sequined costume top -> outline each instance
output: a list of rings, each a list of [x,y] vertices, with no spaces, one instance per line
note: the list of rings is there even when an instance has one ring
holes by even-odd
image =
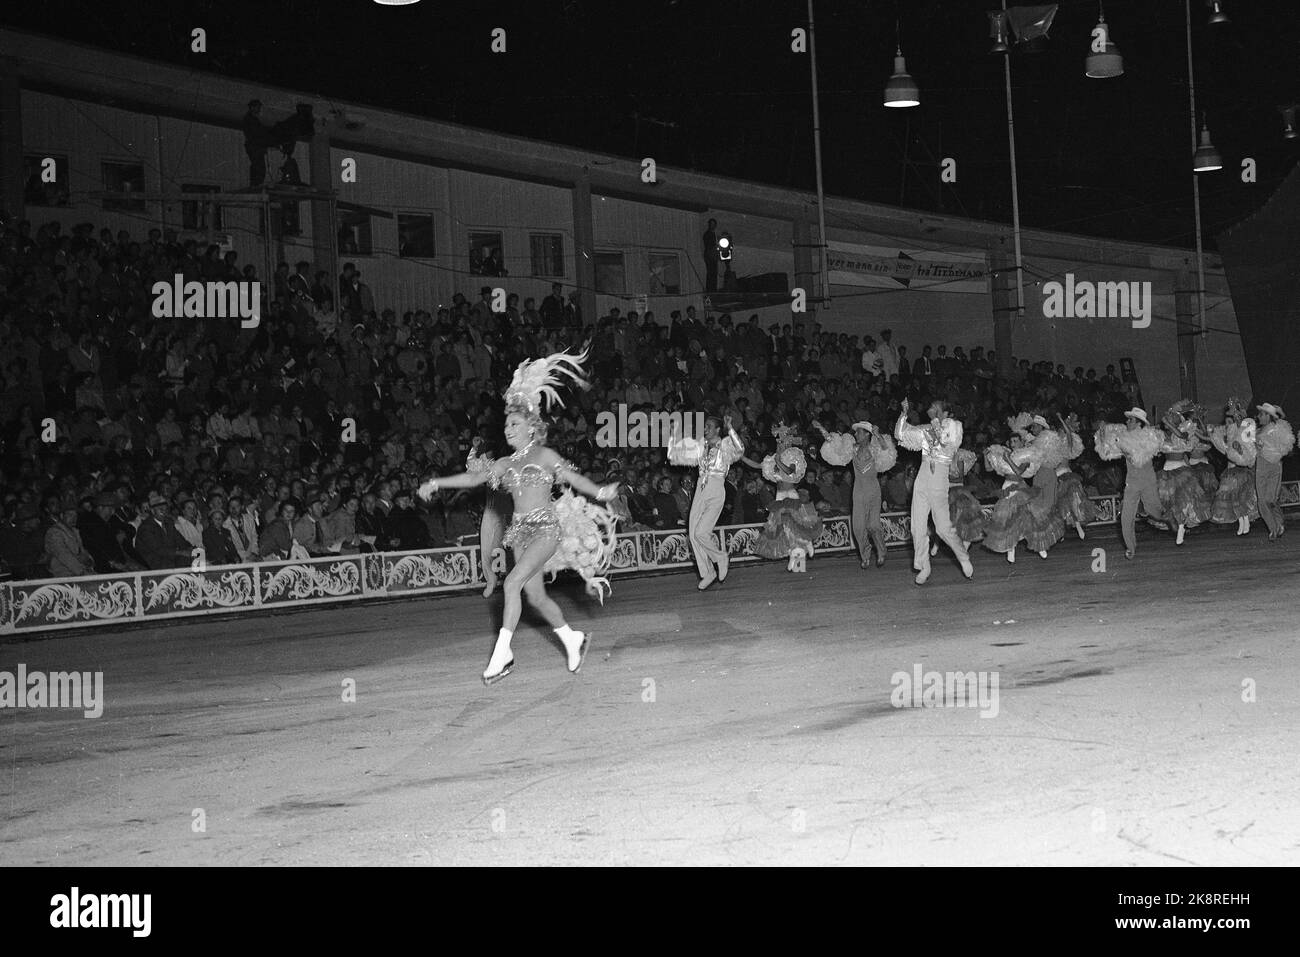
[[[712,476],[724,478],[734,463],[744,455],[744,445],[732,429],[727,436],[712,444],[674,438],[670,439],[667,452],[670,463],[682,465],[698,465],[698,484],[702,485]]]
[[[963,429],[961,421],[953,418],[945,417],[926,426],[915,426],[908,423],[905,412],[899,416],[895,429],[895,437],[899,443],[909,450],[922,452],[923,460],[928,460],[931,472],[936,471],[936,465],[949,466],[962,443]]]
[[[553,466],[545,466],[535,463],[527,463],[519,467],[508,466],[498,475],[494,470],[490,475],[489,484],[492,489],[504,488],[509,491],[524,487],[548,487],[560,482],[560,472],[573,469],[573,465],[562,459],[558,459]]]

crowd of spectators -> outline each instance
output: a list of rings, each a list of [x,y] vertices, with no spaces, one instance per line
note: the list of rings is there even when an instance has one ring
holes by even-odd
[[[1005,438],[1005,418],[1021,410],[1077,415],[1083,436],[1133,404],[1133,394],[1108,365],[1104,373],[1015,358],[1009,379],[996,375],[996,357],[982,348],[921,344],[913,356],[884,329],[878,338],[826,331],[814,320],[762,326],[758,319],[675,311],[666,319],[618,310],[589,322],[558,283],[541,303],[510,293],[503,312],[493,311],[492,287],[482,287],[473,301],[458,293],[449,306],[404,312],[381,308],[353,262],[335,279],[306,263],[281,264],[265,288],[261,323],[245,331],[236,319],[154,318],[150,289],[157,280],[259,280],[256,267],[153,228],[142,241],[85,223],[66,233],[54,222],[34,231],[26,221],[3,224],[0,260],[0,573],[23,579],[235,562],[451,545],[476,534],[483,492],[444,494],[426,505],[412,495],[424,475],[460,471],[475,439],[501,453],[502,389],[522,359],[589,346],[592,385],[555,414],[548,442],[595,480],[624,483],[616,504],[624,529],[684,527],[692,489],[692,470],[669,467],[662,449],[599,448],[596,417],[605,410],[731,413],[755,459],[771,448],[771,425],[784,420],[808,435],[814,419],[833,431],[865,418],[888,430],[905,398],[922,410],[934,395],[945,398],[965,422],[966,444],[975,450]],[[721,523],[762,522],[773,491],[757,472],[737,465]],[[845,469],[824,466],[813,455],[805,487],[819,510],[847,512],[851,479]],[[886,507],[905,508],[917,465],[907,452],[881,482]],[[1087,453],[1079,466],[1093,494],[1116,491],[1123,472]],[[995,494],[998,482],[978,467],[967,480],[983,497]]]

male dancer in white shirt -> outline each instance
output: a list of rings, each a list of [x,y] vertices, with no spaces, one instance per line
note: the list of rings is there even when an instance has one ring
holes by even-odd
[[[1282,472],[1281,459],[1295,447],[1294,433],[1282,410],[1272,403],[1261,403],[1258,407],[1258,416],[1256,472],[1256,485],[1259,512],[1269,530],[1268,541],[1275,541],[1284,534],[1285,526],[1282,510],[1278,504]]]
[[[973,578],[973,568],[965,545],[952,524],[948,498],[950,465],[962,442],[963,430],[961,421],[949,416],[944,401],[937,399],[928,408],[930,424],[926,426],[913,426],[906,421],[910,403],[905,399],[895,429],[895,438],[903,447],[922,453],[921,467],[916,475],[912,498],[910,523],[914,556],[913,568],[918,572],[915,581],[919,586],[927,581],[931,573],[928,522],[933,520],[937,534],[954,552],[967,579]]]
[[[734,430],[730,416],[724,417],[720,429],[717,417],[711,416],[705,420],[703,444],[677,438],[675,422],[667,452],[670,464],[698,465],[699,475],[691,505],[688,524],[689,536],[701,578],[698,588],[703,591],[716,581],[725,581],[729,567],[727,551],[713,543],[713,530],[725,502],[726,492],[726,475],[731,467],[744,453],[744,445]]]

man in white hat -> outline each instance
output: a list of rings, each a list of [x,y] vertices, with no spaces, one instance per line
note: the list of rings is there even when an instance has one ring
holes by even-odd
[[[922,453],[921,467],[916,476],[913,491],[910,520],[917,585],[924,584],[931,574],[928,523],[932,518],[937,535],[953,550],[967,579],[973,578],[973,566],[968,556],[966,547],[952,524],[949,503],[949,470],[955,454],[961,446],[963,435],[962,423],[949,415],[945,401],[936,398],[928,408],[929,426],[914,426],[907,422],[909,403],[905,399],[894,430],[897,441],[906,448]]]
[[[1257,453],[1255,478],[1259,512],[1269,530],[1268,541],[1275,541],[1284,534],[1285,528],[1282,511],[1278,503],[1281,485],[1282,470],[1281,459],[1295,447],[1294,433],[1281,408],[1271,403],[1261,403],[1258,407],[1258,417],[1259,425],[1256,438]]]
[[[880,517],[881,505],[880,469],[889,470],[896,460],[896,451],[889,437],[880,433],[872,423],[866,420],[853,423],[851,427],[855,444],[851,464],[853,471],[851,530],[858,548],[861,568],[871,568],[871,550],[875,549],[875,567],[882,567],[886,559],[886,544]],[[821,424],[814,422],[813,427],[829,440],[831,436]]]
[[[1164,516],[1160,501],[1155,472],[1151,462],[1163,442],[1157,430],[1150,429],[1147,415],[1142,409],[1134,407],[1126,413],[1126,425],[1129,435],[1121,439],[1120,446],[1126,461],[1126,478],[1121,514],[1121,530],[1126,549],[1125,558],[1132,559],[1136,549],[1135,521],[1139,503],[1143,506],[1150,517],[1163,522]]]

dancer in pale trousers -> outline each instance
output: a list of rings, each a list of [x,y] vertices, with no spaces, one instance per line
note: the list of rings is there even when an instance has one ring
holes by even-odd
[[[1161,430],[1150,428],[1146,411],[1136,407],[1127,411],[1125,425],[1104,424],[1099,427],[1093,443],[1099,457],[1104,461],[1122,458],[1126,459],[1126,477],[1121,513],[1121,528],[1126,550],[1126,560],[1134,557],[1137,545],[1135,523],[1139,503],[1145,508],[1149,516],[1158,521],[1164,521],[1165,515],[1159,497],[1158,487],[1152,461],[1164,445],[1164,436]]]
[[[965,545],[952,524],[949,503],[949,470],[954,456],[961,446],[963,435],[962,422],[949,416],[945,401],[936,399],[927,410],[930,422],[927,426],[913,426],[906,421],[910,403],[905,399],[894,430],[896,441],[906,449],[922,452],[922,461],[914,483],[910,520],[914,557],[913,567],[918,573],[915,579],[917,585],[925,584],[931,574],[928,521],[933,520],[937,536],[950,547],[960,563],[963,574],[968,579],[973,578],[973,568]]]
[[[725,549],[717,546],[713,540],[713,530],[725,502],[726,492],[726,476],[731,467],[744,453],[744,445],[734,430],[731,417],[727,416],[720,422],[716,416],[709,416],[705,422],[703,443],[693,439],[677,437],[675,423],[669,439],[667,454],[669,463],[676,465],[697,465],[699,473],[689,515],[688,532],[701,580],[698,586],[700,590],[706,589],[716,581],[725,581],[729,568],[728,556]]]
[[[1281,408],[1271,403],[1261,403],[1258,407],[1259,425],[1256,436],[1257,452],[1255,477],[1259,511],[1269,531],[1268,541],[1276,541],[1284,534],[1285,526],[1282,510],[1278,503],[1280,493],[1282,473],[1281,459],[1295,448],[1294,433]]]

